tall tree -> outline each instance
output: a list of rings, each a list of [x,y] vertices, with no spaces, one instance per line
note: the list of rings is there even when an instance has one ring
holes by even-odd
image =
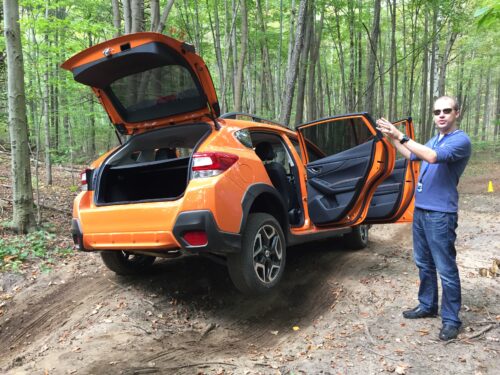
[[[292,104],[295,88],[297,74],[298,62],[303,45],[306,10],[308,0],[301,0],[299,6],[299,10],[293,51],[287,68],[286,79],[284,90],[283,100],[280,112],[280,121],[284,124],[288,125],[290,121]]]
[[[4,20],[4,33],[6,45],[8,82],[9,131],[11,143],[12,157],[13,211],[12,229],[20,233],[27,233],[35,228],[33,201],[28,141],[28,127],[27,122],[24,77],[23,56],[19,23],[19,8],[17,0],[4,0],[3,4]]]
[[[248,42],[248,18],[247,13],[246,0],[240,0],[241,2],[240,9],[241,7],[241,35],[240,52],[238,58],[236,74],[235,79],[235,94],[234,92],[235,99],[234,108],[236,112],[242,112],[243,78],[245,60],[247,52]]]
[[[121,35],[121,20],[120,13],[119,0],[112,0],[112,7],[113,21],[113,25],[115,30],[114,35],[114,37],[117,37]]]
[[[370,56],[367,69],[367,84],[365,104],[366,111],[370,113],[374,112],[375,81],[375,71],[377,60],[377,54],[378,40],[380,32],[380,20],[381,0],[374,0],[374,11],[372,27],[371,32],[369,39],[369,50],[368,55]]]

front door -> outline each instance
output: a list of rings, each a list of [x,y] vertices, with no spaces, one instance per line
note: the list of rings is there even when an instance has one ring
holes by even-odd
[[[377,188],[371,201],[369,210],[366,218],[365,223],[380,223],[411,222],[413,217],[414,199],[414,193],[419,171],[419,166],[418,162],[408,160],[398,153],[393,172]],[[393,123],[398,129],[412,139],[414,139],[414,130],[412,118],[401,120]]]
[[[375,127],[375,123],[368,114],[347,114],[300,125],[297,129],[307,169],[307,203],[309,217],[316,226],[351,226],[361,223],[365,218],[368,211],[370,201],[379,183],[391,174],[394,166],[395,156],[394,148]]]

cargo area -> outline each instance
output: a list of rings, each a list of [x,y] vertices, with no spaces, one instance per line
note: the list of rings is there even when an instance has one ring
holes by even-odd
[[[175,199],[182,196],[190,178],[189,167],[192,153],[196,150],[197,146],[211,131],[211,126],[206,123],[197,123],[195,124],[171,126],[134,136],[107,159],[101,168],[97,171],[94,182],[96,193],[96,203],[100,205],[149,201]]]

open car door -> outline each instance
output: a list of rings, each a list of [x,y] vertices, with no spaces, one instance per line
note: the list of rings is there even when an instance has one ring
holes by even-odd
[[[297,126],[298,134],[307,169],[307,192],[308,200],[307,209],[309,218],[317,226],[339,227],[356,225],[364,221],[369,207],[369,203],[379,183],[392,173],[395,160],[395,152],[394,148],[375,127],[375,123],[367,113],[360,113],[333,117]]]
[[[413,218],[414,200],[414,193],[419,171],[419,165],[417,161],[412,161],[408,160],[398,153],[393,172],[379,185],[372,198],[365,223],[380,223],[411,222]],[[401,120],[393,123],[398,129],[412,139],[414,139],[414,131],[412,119]]]

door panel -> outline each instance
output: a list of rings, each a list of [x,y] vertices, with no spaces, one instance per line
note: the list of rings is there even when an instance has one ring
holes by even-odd
[[[394,153],[388,141],[376,130],[373,120],[366,114],[353,114],[326,119],[312,123],[299,126],[298,131],[302,149],[302,154],[306,156],[308,208],[308,214],[313,224],[321,226],[342,226],[355,225],[363,221],[368,211],[368,204],[379,182],[390,174],[394,165]]]
[[[418,166],[417,162],[412,162],[406,159],[399,154],[398,160],[396,160],[394,170],[389,177],[384,180],[376,190],[370,203],[370,207],[365,222],[368,223],[381,223],[408,222],[412,220],[413,214],[413,198],[416,181],[418,174]],[[403,120],[393,123],[401,131],[413,139],[414,135],[413,124],[411,119]]]
[[[360,188],[369,169],[373,150],[374,140],[373,140],[346,151],[320,160],[307,165],[309,212],[315,223],[319,225],[331,222],[336,221],[349,210],[349,205],[358,195]]]

